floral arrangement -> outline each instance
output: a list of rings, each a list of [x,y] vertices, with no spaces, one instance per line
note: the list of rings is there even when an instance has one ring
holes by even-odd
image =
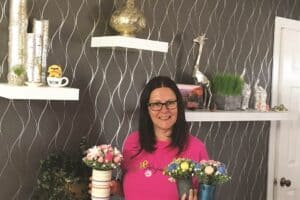
[[[163,171],[164,175],[168,176],[172,179],[169,180],[188,178],[193,176],[193,174],[194,168],[196,163],[193,161],[189,159],[183,158],[176,158],[178,159],[174,159]]]
[[[198,179],[200,183],[210,185],[215,185],[224,183],[230,180],[232,178],[227,174],[226,165],[218,161],[210,160],[203,160],[199,162],[201,163],[196,163],[194,169],[194,175],[199,178]]]
[[[123,157],[121,153],[117,148],[114,148],[110,145],[105,144],[101,145],[95,146],[86,151],[86,155],[83,159],[83,162],[88,166],[94,169],[99,170],[111,170],[117,168],[121,163],[123,159]]]

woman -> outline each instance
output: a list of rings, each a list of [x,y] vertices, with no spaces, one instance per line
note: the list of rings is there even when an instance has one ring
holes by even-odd
[[[126,139],[124,143],[123,150],[124,161],[122,165],[123,176],[122,185],[121,182],[112,181],[111,186],[112,194],[124,195],[126,200],[154,200],[158,199],[167,200],[179,200],[176,183],[169,181],[167,176],[163,175],[163,169],[174,159],[178,157],[183,157],[198,161],[204,159],[208,159],[207,151],[203,143],[198,139],[190,134],[187,123],[185,119],[184,106],[181,94],[174,81],[167,77],[161,76],[152,79],[145,87],[141,95],[140,102],[139,130],[130,134]],[[196,198],[195,191],[190,190],[189,200]],[[185,195],[180,199],[186,199]]]

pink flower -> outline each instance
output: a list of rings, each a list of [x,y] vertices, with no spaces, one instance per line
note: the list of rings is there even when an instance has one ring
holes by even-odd
[[[104,161],[103,157],[101,157],[103,156],[99,157],[97,161],[100,163],[103,163]]]
[[[107,152],[107,154],[105,156],[105,161],[107,162],[111,162],[113,159],[113,153],[111,152]]]
[[[119,156],[114,157],[114,160],[113,158],[114,163],[120,164],[120,163],[122,159],[122,157],[118,155]]]

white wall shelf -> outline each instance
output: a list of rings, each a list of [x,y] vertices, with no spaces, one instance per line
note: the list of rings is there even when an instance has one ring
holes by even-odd
[[[0,83],[0,97],[7,98],[7,99],[26,100],[57,100],[74,101],[78,101],[79,99],[79,89],[75,88],[63,87],[60,88],[43,86],[39,87],[19,86],[12,86],[4,83]]]
[[[217,121],[273,121],[288,120],[292,120],[293,118],[289,112],[276,112],[272,111],[266,112],[261,112],[253,110],[241,111],[222,111],[220,110],[212,112],[210,111],[198,110],[192,111],[186,110],[185,114],[186,116],[186,120],[190,122],[201,121],[212,121],[210,122]]]
[[[115,47],[128,48],[146,50],[162,52],[166,53],[167,51],[168,53],[168,43],[166,42],[157,41],[132,37],[120,36],[103,36],[99,37],[92,37],[91,42],[91,47],[95,47],[110,48]]]

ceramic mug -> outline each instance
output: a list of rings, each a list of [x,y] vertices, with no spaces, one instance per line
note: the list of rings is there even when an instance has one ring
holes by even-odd
[[[69,82],[69,79],[66,77],[59,77],[61,78],[53,77],[47,77],[47,82],[50,87],[62,87],[66,86]]]

